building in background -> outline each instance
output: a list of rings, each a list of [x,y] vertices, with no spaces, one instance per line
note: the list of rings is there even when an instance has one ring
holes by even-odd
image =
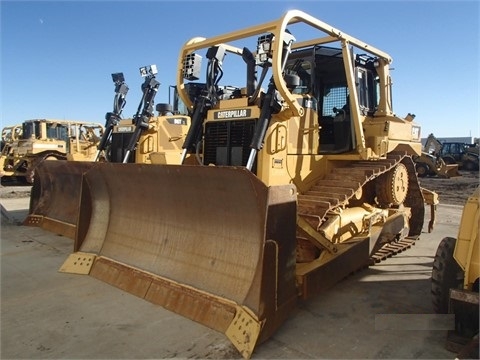
[[[466,136],[468,137],[436,137],[441,143],[448,142],[456,142],[470,144],[478,143],[480,139],[470,136]],[[422,146],[426,146],[425,145],[427,138],[421,138]]]

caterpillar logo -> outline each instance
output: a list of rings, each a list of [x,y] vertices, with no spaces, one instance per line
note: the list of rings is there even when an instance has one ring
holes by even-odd
[[[232,110],[228,110],[216,111],[214,114],[214,119],[221,119],[242,118],[246,118],[251,116],[251,109],[236,109]]]
[[[114,132],[117,133],[133,133],[135,129],[135,127],[130,125],[131,126],[118,126],[114,128]]]

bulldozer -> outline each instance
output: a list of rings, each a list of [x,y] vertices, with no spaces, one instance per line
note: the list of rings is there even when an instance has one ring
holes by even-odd
[[[432,272],[431,292],[433,308],[436,313],[443,314],[455,314],[455,328],[448,331],[446,349],[463,355],[457,358],[478,358],[479,305],[480,252],[479,244],[480,200],[480,187],[477,187],[473,194],[469,197],[463,209],[457,238],[447,237],[442,239],[435,254]]]
[[[39,164],[47,160],[92,161],[95,154],[96,146],[103,132],[103,126],[97,123],[77,121],[48,119],[33,119],[22,122],[21,129],[19,124],[12,129],[15,133],[11,139],[3,148],[0,157],[0,177],[14,177],[29,184],[33,184],[35,172]]]
[[[157,72],[156,65],[140,67],[140,73],[145,80],[141,87],[142,95],[136,114],[131,118],[121,119],[120,114],[124,104],[124,97],[119,101],[119,93],[125,96],[128,89],[125,85],[119,88],[117,83],[116,88],[115,103],[122,102],[121,106],[114,106],[114,112],[106,114],[106,131],[97,149],[97,161],[101,159],[108,162],[117,163],[164,164],[178,163],[178,152],[185,137],[190,123],[190,118],[187,113],[180,112],[178,108],[182,108],[182,104],[177,98],[177,91],[174,92],[175,99],[173,105],[169,103],[160,103],[155,106],[157,117],[153,114],[154,99],[160,85],[154,76]],[[189,87],[190,93],[193,97],[204,84],[192,83]],[[123,73],[112,74],[112,78],[120,78],[124,85]]]
[[[22,133],[22,124],[19,124],[15,125],[7,126],[2,129],[1,142],[1,151],[3,152],[4,147],[7,146],[16,141],[21,137]]]
[[[124,77],[123,73],[113,73],[112,77],[115,87],[113,111],[105,113],[105,131],[98,142],[91,162],[78,162],[73,165],[65,161],[58,161],[54,163],[42,163],[37,166],[36,178],[32,188],[28,215],[24,221],[24,225],[40,227],[44,229],[73,239],[75,235],[83,173],[102,162],[124,163],[160,164],[178,163],[179,155],[182,142],[186,135],[190,121],[190,117],[182,112],[183,104],[178,97],[178,93],[174,91],[173,105],[160,103],[156,105],[157,117],[153,112],[154,99],[160,84],[155,78],[157,70],[155,65],[140,67],[140,73],[145,80],[141,87],[142,95],[136,114],[131,118],[122,118],[123,109],[126,103],[126,96],[129,90]],[[200,83],[191,83],[188,87],[191,98],[195,98],[205,85]],[[67,197],[70,206],[66,206],[65,201]]]
[[[422,152],[420,156],[413,156],[418,177],[435,176],[443,178],[447,178],[461,176],[458,170],[459,165],[454,161],[446,161],[442,155],[443,145],[433,134],[429,134],[426,141]]]
[[[432,205],[437,199],[434,194],[420,187],[412,158],[421,154],[421,127],[410,117],[400,118],[392,110],[392,81],[389,70],[392,59],[388,54],[301,11],[293,10],[270,22],[209,38],[195,37],[184,44],[179,55],[176,85],[179,97],[189,110],[190,122],[182,144],[172,151],[173,156],[149,163],[99,162],[81,173],[81,188],[78,203],[63,198],[62,207],[76,210],[74,250],[61,267],[60,272],[87,274],[225,334],[243,357],[250,358],[257,345],[268,339],[288,317],[300,299],[308,299],[326,290],[353,272],[389,254],[394,254],[413,245],[423,230],[426,203]],[[233,87],[219,84],[228,66],[232,74],[245,73],[244,84]],[[203,69],[205,87],[194,100],[189,96],[188,85],[202,78]],[[145,147],[140,137],[134,150],[140,154]],[[55,172],[51,164],[45,162],[44,173]],[[80,164],[66,164],[77,169]],[[205,56],[207,65],[201,66]]]
[[[42,163],[37,166],[37,175],[32,188],[28,215],[24,221],[24,225],[40,227],[44,229],[74,239],[78,215],[80,191],[83,173],[100,162],[154,164],[178,164],[181,145],[187,133],[190,122],[190,116],[178,94],[175,86],[170,87],[174,89],[172,102],[156,104],[157,117],[153,112],[154,98],[160,85],[155,78],[157,71],[155,65],[140,67],[140,73],[145,80],[141,87],[142,95],[136,114],[131,118],[122,118],[122,112],[126,102],[126,96],[129,90],[122,73],[112,73],[112,79],[115,85],[115,90],[113,111],[105,114],[105,130],[98,144],[93,162],[78,162],[73,166],[63,161],[46,164]],[[204,83],[190,82],[186,87],[190,100],[194,101],[205,87]],[[65,206],[64,200],[67,196],[72,206]],[[220,88],[228,93],[229,87],[225,86]]]

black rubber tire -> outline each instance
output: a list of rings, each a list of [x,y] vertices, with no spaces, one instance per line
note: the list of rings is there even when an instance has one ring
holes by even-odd
[[[467,161],[463,163],[463,170],[470,171],[475,171],[477,169],[477,165],[472,161]]]
[[[456,261],[453,257],[456,241],[456,239],[451,237],[445,237],[438,246],[434,260],[432,271],[432,279],[431,290],[433,310],[437,313],[442,314],[448,313],[449,297],[449,290],[452,288],[462,289],[463,285],[464,273]]]
[[[420,177],[426,177],[429,173],[430,171],[428,165],[427,165],[423,163],[416,163],[415,168],[416,168],[417,176]]]

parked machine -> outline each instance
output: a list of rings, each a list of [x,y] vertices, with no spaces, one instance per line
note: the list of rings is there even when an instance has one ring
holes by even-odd
[[[455,314],[455,329],[448,332],[447,348],[458,353],[464,351],[476,351],[472,358],[478,358],[479,305],[480,250],[479,245],[480,199],[480,187],[478,187],[465,204],[462,215],[457,238],[447,237],[443,238],[438,247],[434,260],[432,272],[432,300],[435,313],[450,313]],[[472,356],[472,352],[464,355]]]
[[[419,177],[434,176],[448,178],[462,175],[458,171],[458,164],[454,161],[446,162],[442,156],[442,144],[433,134],[429,134],[426,141],[420,156],[413,156],[417,173]]]
[[[268,338],[286,319],[300,297],[306,299],[332,286],[353,271],[366,265],[380,253],[394,253],[412,245],[422,232],[424,217],[424,193],[419,185],[412,156],[421,154],[420,127],[412,118],[401,118],[393,113],[389,55],[301,11],[291,10],[278,20],[211,38],[193,38],[184,45],[179,56],[177,87],[179,96],[190,110],[191,123],[181,145],[177,146],[169,160],[135,163],[98,163],[83,173],[80,202],[73,205],[63,198],[63,208],[74,207],[80,211],[76,218],[74,252],[65,262],[60,271],[90,275],[226,334],[242,355],[249,359],[256,345]],[[243,69],[246,86],[226,87],[219,84],[224,72],[239,73]],[[189,96],[188,85],[202,77],[204,69],[206,87],[194,100]],[[140,138],[135,147],[138,156],[148,144]],[[297,34],[316,32],[317,36],[297,40]],[[44,172],[56,171],[50,164],[45,163]],[[160,142],[160,147],[170,146],[171,142]],[[207,60],[206,70],[201,65],[203,57]]]
[[[472,171],[479,170],[479,146],[475,144],[469,144],[457,142],[443,142],[440,153],[443,160],[448,164],[456,164],[462,169],[468,171]]]
[[[20,138],[21,138],[22,132],[22,125],[20,124],[16,124],[18,125],[7,126],[2,129],[1,142],[1,151],[3,152],[4,147],[16,141]],[[8,150],[5,151],[8,152]]]
[[[83,173],[102,162],[156,164],[167,164],[173,161],[177,163],[181,152],[181,144],[186,135],[190,121],[189,116],[180,114],[168,104],[157,104],[158,117],[153,114],[154,99],[160,84],[155,78],[157,71],[155,65],[140,67],[140,73],[145,79],[141,87],[142,95],[136,114],[131,118],[123,119],[121,115],[126,102],[126,96],[129,89],[124,77],[123,73],[115,73],[111,75],[115,86],[113,111],[105,114],[105,130],[97,142],[97,146],[91,152],[93,162],[78,162],[74,165],[64,161],[60,161],[53,163],[42,163],[37,166],[37,176],[33,185],[30,199],[29,214],[24,222],[25,225],[38,226],[44,229],[73,239],[75,235]],[[192,84],[191,88],[194,95],[202,84]],[[177,100],[176,106],[182,105]]]
[[[175,89],[173,104],[161,103],[156,104],[157,116],[154,116],[154,98],[161,84],[154,78],[157,72],[155,64],[140,68],[140,72],[145,79],[142,85],[142,97],[135,115],[131,118],[121,119],[114,108],[114,113],[107,113],[106,135],[102,139],[108,146],[99,145],[99,155],[104,151],[103,157],[105,161],[116,163],[162,164],[178,163],[179,154],[190,124],[190,117],[188,113],[183,113],[178,110],[182,107],[182,102],[177,99],[178,95]],[[190,99],[195,99],[197,95],[206,85],[199,83],[192,83],[187,86],[188,95]],[[120,94],[116,91],[116,97]]]
[[[0,177],[14,177],[23,179],[28,183],[33,183],[35,171],[38,165],[45,160],[55,160],[92,161],[94,156],[97,144],[103,132],[103,126],[96,123],[76,121],[45,119],[34,119],[23,122],[21,130],[16,130],[17,134],[2,150],[0,161]]]

